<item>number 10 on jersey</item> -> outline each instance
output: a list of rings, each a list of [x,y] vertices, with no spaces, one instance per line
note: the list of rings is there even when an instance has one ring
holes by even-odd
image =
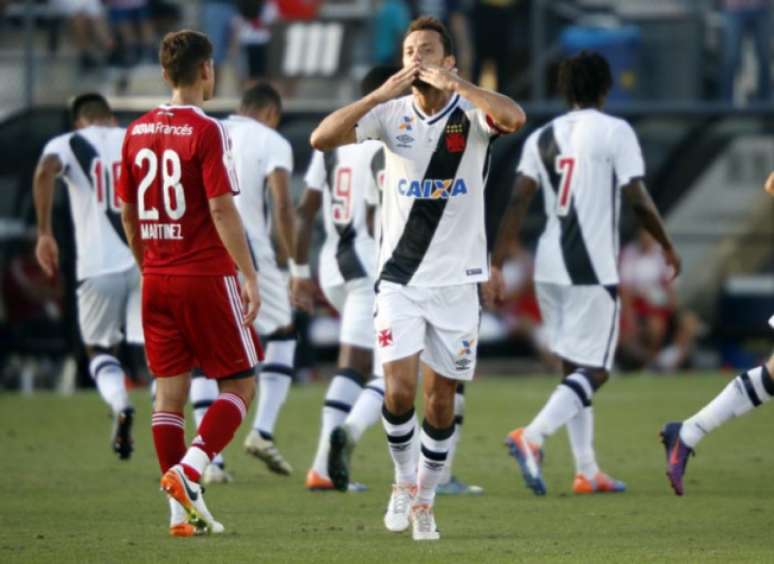
[[[571,206],[573,181],[575,162],[575,158],[560,155],[556,157],[555,164],[555,172],[560,175],[560,183],[559,190],[557,194],[556,209],[557,216],[564,217],[568,214]]]

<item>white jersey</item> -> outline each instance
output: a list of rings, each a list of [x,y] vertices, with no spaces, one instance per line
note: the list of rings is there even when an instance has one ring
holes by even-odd
[[[564,114],[531,134],[525,144],[518,172],[536,181],[542,190],[547,222],[539,241],[536,256],[535,281],[563,285],[615,285],[619,280],[617,267],[619,247],[620,189],[632,180],[644,176],[644,161],[635,133],[627,122],[593,109],[583,109]]]
[[[120,203],[115,188],[120,171],[121,153],[125,130],[117,127],[90,126],[85,128],[58,136],[49,141],[43,151],[43,155],[57,155],[63,167],[59,177],[67,184],[72,219],[74,224],[77,255],[76,275],[78,280],[126,270],[134,266],[133,256],[127,244],[120,217]]]
[[[249,117],[233,115],[223,121],[231,141],[234,164],[241,193],[235,197],[235,203],[241,217],[255,262],[275,259],[270,235],[271,225],[268,203],[266,196],[266,177],[277,169],[283,169],[292,174],[293,160],[292,149],[288,141],[274,130]]]
[[[358,141],[373,139],[381,140],[385,146],[385,175],[383,187],[381,218],[381,243],[379,255],[379,279],[410,286],[435,287],[481,282],[488,279],[488,262],[485,223],[484,188],[490,160],[490,143],[498,132],[484,113],[467,100],[455,94],[444,108],[433,116],[426,116],[420,111],[411,95],[387,102],[374,108],[359,121],[356,132]]]
[[[335,286],[356,279],[365,277],[375,279],[377,245],[368,231],[367,220],[367,205],[376,206],[379,200],[374,201],[378,175],[383,167],[384,156],[381,143],[373,140],[365,143],[342,146],[332,151],[323,152],[315,151],[305,177],[305,182],[308,189],[322,192],[324,221],[326,236],[320,255],[320,285],[325,286]]]

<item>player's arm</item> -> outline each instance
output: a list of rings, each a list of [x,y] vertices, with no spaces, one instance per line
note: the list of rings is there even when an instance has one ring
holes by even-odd
[[[54,154],[43,155],[38,163],[33,177],[33,194],[37,224],[36,259],[47,276],[53,277],[58,269],[59,260],[58,245],[53,235],[52,224],[52,208],[56,177],[62,172],[63,166],[59,157]]]
[[[272,197],[272,212],[279,242],[286,257],[293,257],[294,241],[294,216],[293,207],[290,195],[290,176],[288,170],[281,168],[276,168],[269,174],[268,179]]]
[[[257,286],[257,274],[250,253],[245,232],[231,193],[226,193],[209,199],[209,207],[211,216],[216,229],[224,246],[244,277],[243,286],[243,297],[247,297],[247,310],[244,315],[243,322],[246,326],[253,323],[260,307],[260,299]]]
[[[774,196],[774,172],[771,172],[764,186],[765,191],[769,193],[770,195]]]
[[[498,93],[478,87],[464,79],[454,72],[439,66],[431,65],[425,65],[420,68],[419,78],[441,90],[458,93],[472,103],[492,120],[497,130],[503,133],[513,133],[519,130],[526,122],[526,115],[520,105],[510,98]]]
[[[538,188],[537,182],[525,174],[519,174],[514,184],[510,201],[498,233],[492,256],[492,265],[497,268],[501,268],[507,256],[511,240],[518,236],[524,219],[529,209],[530,204]]]
[[[309,255],[315,218],[321,207],[323,197],[322,192],[318,190],[306,189],[296,209],[296,224],[295,249],[292,255],[294,262],[294,270],[291,274],[291,293],[294,306],[305,311],[312,312],[314,301],[315,288],[309,272]]]
[[[136,204],[123,201],[121,209],[121,218],[128,245],[129,246],[140,271],[142,273],[143,259],[143,247],[139,229],[139,224]]]
[[[402,69],[392,76],[381,86],[364,97],[328,115],[311,134],[310,141],[313,148],[323,151],[334,149],[339,146],[356,143],[357,139],[355,128],[357,124],[367,113],[380,104],[388,101],[400,95],[408,89],[418,73],[419,65],[411,65]]]
[[[641,179],[635,178],[623,187],[624,196],[636,215],[642,227],[648,231],[658,242],[662,248],[667,262],[673,270],[673,278],[677,277],[681,270],[681,260],[667,232],[661,216],[655,204]]]

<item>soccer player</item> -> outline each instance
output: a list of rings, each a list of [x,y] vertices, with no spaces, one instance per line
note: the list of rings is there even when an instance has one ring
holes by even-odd
[[[315,151],[305,178],[306,188],[297,210],[298,221],[295,255],[297,277],[292,278],[293,301],[302,309],[312,312],[315,286],[310,277],[308,259],[315,217],[322,206],[326,236],[320,257],[320,285],[327,300],[341,316],[340,345],[337,371],[327,390],[322,411],[321,429],[314,461],[306,476],[306,487],[310,490],[350,489],[349,464],[352,450],[364,432],[379,420],[384,393],[384,379],[378,375],[366,383],[367,374],[382,372],[373,362],[373,350],[376,340],[373,325],[373,310],[377,247],[373,234],[374,211],[379,202],[377,184],[384,168],[384,152],[379,141],[369,141],[324,152]],[[384,83],[397,69],[387,66],[379,66],[371,70],[361,82],[361,95],[366,95]],[[361,485],[352,483],[352,490],[363,489]],[[331,469],[329,476],[329,454]]]
[[[71,104],[71,114],[76,130],[56,137],[46,144],[35,172],[33,191],[38,229],[36,257],[47,276],[54,276],[59,268],[59,250],[52,231],[51,213],[56,179],[61,178],[68,188],[71,213],[74,226],[77,252],[77,297],[79,326],[89,360],[89,371],[103,400],[110,406],[113,416],[112,448],[121,459],[129,459],[132,449],[131,430],[134,410],[130,403],[125,385],[125,372],[117,357],[117,347],[124,337],[130,343],[143,344],[140,316],[140,277],[120,224],[120,203],[114,190],[119,170],[124,130],[117,126],[110,107],[104,97],[93,92],[77,96]]]
[[[484,187],[488,169],[490,143],[498,134],[514,132],[522,126],[526,117],[520,107],[508,97],[476,87],[457,75],[450,36],[441,22],[424,16],[410,23],[402,44],[403,68],[374,92],[326,117],[312,134],[311,144],[320,151],[370,139],[381,140],[385,146],[385,178],[380,225],[381,229],[374,322],[386,386],[383,421],[395,467],[395,483],[384,521],[388,530],[399,532],[411,527],[414,540],[435,540],[439,538],[433,511],[436,487],[442,475],[454,431],[454,398],[458,381],[471,380],[474,374],[479,316],[478,283],[489,278],[484,215]],[[416,427],[414,406],[420,362],[424,372],[425,419],[420,434]],[[422,449],[415,448],[418,434]],[[401,96],[411,86],[412,94]]]
[[[283,475],[290,475],[293,469],[275,446],[273,435],[279,412],[287,397],[292,380],[296,342],[296,333],[292,320],[287,277],[278,268],[271,240],[271,223],[265,189],[270,189],[273,218],[285,256],[292,256],[295,226],[289,184],[293,166],[292,149],[288,141],[277,132],[282,110],[281,97],[271,85],[262,82],[244,92],[238,112],[223,121],[232,143],[233,160],[240,192],[235,201],[247,234],[250,252],[261,277],[261,308],[255,322],[255,328],[266,344],[265,360],[260,369],[259,399],[253,427],[244,441],[245,451],[263,461],[271,471]],[[211,384],[194,382],[191,400],[201,413],[206,410],[214,391]],[[207,472],[207,482],[228,482],[229,476],[223,472],[222,455]]]
[[[527,486],[538,496],[547,493],[541,470],[544,440],[566,424],[576,468],[573,490],[576,494],[625,491],[625,485],[599,471],[593,447],[593,396],[607,380],[615,353],[619,323],[618,265],[620,198],[626,197],[644,228],[658,241],[675,276],[680,272],[680,259],[669,238],[659,214],[644,185],[644,164],[637,138],[629,123],[600,111],[613,81],[607,61],[597,53],[583,52],[560,63],[559,86],[572,110],[533,132],[525,142],[511,205],[502,233],[515,235],[534,193],[541,188],[547,221],[537,247],[534,278],[538,300],[553,352],[562,360],[564,378],[540,412],[526,427],[513,430],[506,439],[511,454],[516,458]],[[498,243],[494,263],[500,265],[502,249]]]
[[[709,403],[690,418],[682,422],[668,422],[662,429],[660,434],[666,451],[666,473],[671,486],[676,494],[681,497],[684,492],[683,480],[689,456],[693,453],[696,446],[705,436],[732,418],[743,415],[774,398],[774,353],[766,362],[759,366],[744,372],[733,380]],[[774,171],[769,176],[764,187],[765,191],[774,197]],[[769,323],[774,329],[774,315],[769,319]]]
[[[168,34],[163,38],[159,56],[165,79],[172,87],[172,101],[148,112],[128,126],[122,153],[122,171],[117,192],[122,200],[122,220],[129,244],[142,274],[142,317],[149,367],[156,379],[156,394],[152,424],[153,439],[162,473],[161,486],[170,498],[170,534],[180,537],[225,530],[207,510],[199,480],[209,462],[228,445],[245,415],[255,393],[254,369],[263,353],[252,325],[260,305],[257,276],[233,196],[238,190],[228,136],[221,123],[202,112],[201,105],[213,95],[214,77],[211,43],[203,33],[185,30]],[[183,412],[194,366],[218,382],[220,395],[207,411],[188,450],[185,445]],[[234,267],[235,262],[242,277],[241,290]]]

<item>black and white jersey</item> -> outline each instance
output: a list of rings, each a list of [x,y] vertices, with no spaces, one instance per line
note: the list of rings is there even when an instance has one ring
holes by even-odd
[[[404,285],[434,287],[480,282],[488,279],[488,261],[486,244],[484,189],[490,158],[490,142],[498,133],[490,119],[469,101],[455,93],[443,109],[433,116],[424,116],[411,95],[386,102],[374,108],[360,120],[357,126],[357,141],[372,139],[383,141],[385,148],[385,167],[380,224],[379,279]]]
[[[618,269],[620,202],[620,189],[632,180],[644,176],[644,162],[636,134],[626,121],[605,114],[595,109],[582,109],[564,114],[531,134],[526,142],[517,171],[536,181],[542,189],[547,222],[537,247],[535,273],[535,281],[567,285],[617,284],[619,280]]]
[[[77,254],[76,273],[78,280],[126,270],[134,266],[133,256],[127,244],[120,217],[120,202],[115,189],[117,180],[120,173],[121,153],[125,130],[117,127],[91,126],[58,136],[49,141],[44,148],[43,155],[57,155],[63,166],[60,176],[67,186],[72,218],[74,226]]]
[[[278,168],[293,173],[293,155],[290,143],[278,132],[251,118],[245,116],[233,115],[222,121],[226,128],[231,142],[234,166],[241,191],[234,199],[246,232],[254,258],[261,263],[265,261],[274,262],[274,255],[271,239],[271,223],[270,212],[266,195],[267,187],[266,178]]]
[[[320,285],[325,286],[336,286],[355,279],[366,277],[373,279],[375,275],[377,251],[375,241],[368,232],[366,206],[379,203],[373,199],[377,193],[378,167],[376,163],[383,144],[376,141],[343,146],[326,152],[315,151],[305,177],[306,188],[323,192],[323,215],[326,237],[320,256]]]

